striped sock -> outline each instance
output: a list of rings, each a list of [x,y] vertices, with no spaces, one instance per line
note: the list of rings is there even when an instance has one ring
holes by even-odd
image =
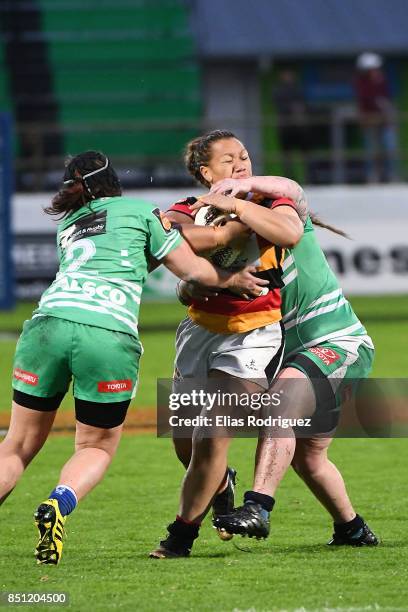
[[[49,496],[49,499],[57,499],[61,514],[64,516],[69,515],[76,507],[78,502],[76,494],[74,490],[70,487],[66,485],[58,485],[51,493]]]

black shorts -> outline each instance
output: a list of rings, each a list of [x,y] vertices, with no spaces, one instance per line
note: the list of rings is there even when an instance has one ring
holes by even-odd
[[[90,426],[107,429],[113,428],[120,425],[124,422],[130,402],[130,400],[126,400],[121,402],[107,403],[92,402],[87,400],[81,400],[75,397],[75,413],[77,421]],[[27,394],[18,390],[14,390],[13,399],[17,404],[33,410],[44,412],[49,412],[57,410],[65,394],[59,393],[52,397],[40,397]]]

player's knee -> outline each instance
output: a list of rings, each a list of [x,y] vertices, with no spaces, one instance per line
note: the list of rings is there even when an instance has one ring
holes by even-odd
[[[310,477],[317,476],[324,467],[324,464],[327,459],[326,453],[322,452],[318,453],[312,452],[308,452],[296,453],[296,451],[292,461],[292,466],[298,475],[302,477]]]
[[[107,452],[112,458],[116,452],[121,437],[122,429],[122,425],[110,428],[97,427],[81,423],[77,421],[75,444],[76,451],[87,449],[97,449]]]
[[[113,458],[116,452],[118,444],[114,441],[110,439],[101,439],[97,440],[96,439],[92,440],[84,440],[76,441],[75,447],[77,452],[86,450],[103,452],[105,454],[111,459]]]

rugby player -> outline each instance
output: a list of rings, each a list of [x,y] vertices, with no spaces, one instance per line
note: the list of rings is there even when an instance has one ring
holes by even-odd
[[[31,320],[26,321],[16,349],[13,374],[14,393],[10,426],[4,441],[0,445],[0,504],[9,495],[26,467],[42,447],[49,433],[59,406],[73,377],[76,419],[75,452],[62,469],[57,486],[35,512],[35,520],[39,533],[36,555],[38,563],[57,564],[61,559],[65,520],[77,504],[102,478],[116,452],[129,403],[136,391],[140,358],[142,350],[138,335],[138,317],[142,291],[148,272],[148,260],[153,257],[182,279],[228,288],[257,296],[266,282],[254,277],[248,269],[234,274],[216,268],[208,261],[195,255],[187,243],[153,205],[123,196],[117,175],[107,157],[100,152],[88,151],[76,156],[67,163],[62,187],[46,212],[62,217],[57,236],[60,267],[55,280],[44,293]]]
[[[357,379],[368,376],[373,360],[373,344],[342,292],[321,250],[314,233],[312,222],[332,230],[314,216],[306,214],[304,235],[298,244],[286,250],[283,271],[284,284],[282,310],[287,336],[284,367],[280,375],[279,389],[285,380],[289,398],[301,405],[304,414],[319,414],[324,432],[333,431],[337,423],[342,394],[349,378]],[[326,455],[332,437],[319,435],[314,437],[296,439],[287,437],[286,455],[278,449],[282,443],[280,438],[261,437],[258,444],[256,472],[253,489],[245,493],[243,506],[222,516],[216,515],[213,523],[222,533],[237,533],[265,537],[269,532],[269,514],[275,504],[274,493],[290,462],[334,519],[334,535],[329,544],[374,545],[379,541],[351,505],[341,474]],[[278,177],[239,176],[240,154],[248,155],[245,149],[231,133],[221,132],[213,147],[200,158],[201,164],[197,166],[189,156],[187,164],[192,174],[204,184],[211,187],[210,195],[200,198],[201,204],[178,203],[172,209],[192,219],[197,208],[203,204],[216,206],[224,212],[234,212],[251,227],[263,220],[264,211],[235,197],[254,192],[267,199],[288,198],[301,203],[305,213],[305,202],[300,187],[292,181]],[[154,556],[187,556],[197,535],[201,517],[197,517],[192,526],[176,531],[173,526],[169,527],[170,537],[164,540]],[[191,441],[175,439],[176,453],[185,466],[189,465],[191,454]],[[184,286],[180,296],[189,303],[197,293]],[[276,235],[269,231],[269,224],[264,224],[264,238],[276,241]],[[302,381],[294,387],[301,396],[293,397],[293,378]],[[240,145],[234,156],[232,144],[233,140]],[[224,169],[216,165],[219,158],[226,163]],[[197,486],[195,493],[196,499],[204,496]],[[337,378],[334,390],[328,378]],[[211,303],[214,297],[207,297],[207,303]],[[227,192],[230,198],[222,197]],[[173,220],[184,220],[179,216]]]
[[[222,385],[231,387],[235,392],[251,394],[267,390],[280,367],[283,353],[281,310],[282,265],[285,247],[294,246],[301,238],[307,214],[303,191],[299,189],[298,197],[293,200],[286,198],[261,198],[261,206],[248,201],[247,209],[254,208],[258,214],[247,218],[243,215],[242,220],[252,231],[242,252],[242,261],[255,261],[260,276],[268,279],[269,292],[249,302],[228,292],[220,292],[206,301],[193,298],[189,311],[189,317],[182,322],[177,330],[175,370],[177,379],[194,378],[222,379]],[[188,554],[194,538],[198,533],[198,525],[212,499],[214,516],[233,509],[234,472],[227,467],[227,453],[231,437],[195,437],[193,459],[190,464],[191,442],[180,439],[174,439],[176,452],[188,470],[183,483],[179,515],[169,529],[169,536],[152,555],[157,557]],[[192,175],[209,188],[220,180],[231,176],[242,179],[252,176],[251,160],[245,146],[230,132],[217,130],[190,142],[186,152],[186,164]],[[194,211],[190,208],[191,198],[174,204],[165,215],[174,222],[181,224],[183,234],[197,250],[195,234],[188,231],[194,220]],[[282,456],[288,457],[294,442],[288,438],[279,438]],[[213,228],[199,228],[207,231],[209,242],[200,241],[200,250],[204,251],[212,246]],[[240,221],[234,221],[240,233],[249,231]],[[248,194],[248,200],[260,201],[255,194]],[[254,491],[254,503],[259,495]]]
[[[303,237],[294,248],[286,250],[283,268],[282,312],[286,335],[285,354],[282,370],[272,385],[270,393],[279,390],[283,399],[282,410],[301,404],[303,408],[301,415],[314,415],[313,423],[318,435],[310,437],[304,433],[297,437],[292,460],[293,467],[332,516],[334,523],[334,533],[329,545],[376,545],[378,540],[361,517],[355,511],[348,496],[343,478],[334,464],[328,458],[327,451],[333,436],[322,436],[334,431],[338,423],[342,403],[350,388],[355,390],[359,380],[367,378],[371,370],[374,356],[373,343],[344,296],[319,244],[310,217],[306,223]],[[258,442],[253,490],[244,495],[244,505],[225,516],[217,516],[214,521],[215,526],[228,532],[265,538],[269,533],[269,513],[275,502],[273,497],[284,472],[279,456],[279,443],[276,437],[262,436]],[[230,195],[244,192],[252,188],[250,180],[225,180],[216,185],[213,195],[203,198],[203,203],[212,205],[225,212],[244,210],[247,203]],[[266,197],[281,192],[282,182],[279,178],[255,177],[257,191]],[[284,192],[295,198],[297,191],[290,182]],[[231,197],[219,195],[227,190]],[[253,491],[259,494],[255,504]],[[191,207],[196,210],[202,204],[196,204]]]

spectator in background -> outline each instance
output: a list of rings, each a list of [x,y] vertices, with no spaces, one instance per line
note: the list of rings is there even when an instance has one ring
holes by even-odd
[[[398,148],[395,109],[392,100],[386,76],[382,68],[383,62],[381,56],[375,53],[366,52],[359,56],[356,63],[357,73],[355,80],[355,88],[359,113],[359,119],[364,140],[367,182],[392,181],[398,180],[397,161],[397,152]]]
[[[295,159],[295,154],[300,151],[303,157],[308,148],[308,123],[307,108],[303,89],[299,83],[295,72],[290,69],[283,69],[278,75],[278,80],[273,89],[273,99],[275,106],[277,117],[277,126],[278,136],[282,153],[282,165],[283,175],[292,178],[296,178]]]

